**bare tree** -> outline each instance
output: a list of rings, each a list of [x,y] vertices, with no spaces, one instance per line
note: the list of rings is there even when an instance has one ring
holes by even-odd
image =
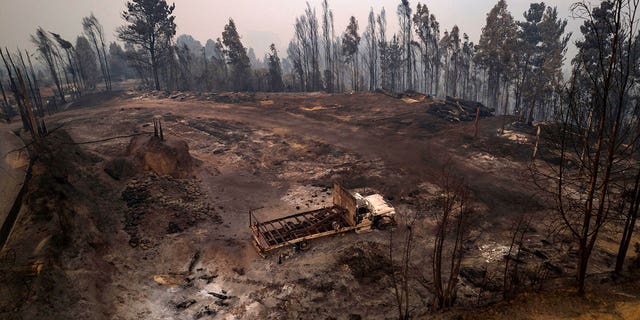
[[[514,287],[519,283],[519,279],[518,266],[525,235],[530,227],[531,219],[525,216],[517,218],[512,230],[510,245],[507,253],[505,256],[505,264],[503,272],[503,298],[508,299],[514,291]],[[512,261],[514,262],[512,266]]]
[[[325,86],[326,90],[330,93],[334,91],[334,69],[332,55],[332,44],[334,40],[332,34],[332,13],[329,8],[328,1],[324,0],[322,3],[323,14],[322,19],[323,43],[324,49],[325,66],[324,75]]]
[[[352,77],[352,84],[353,90],[358,90],[359,86],[358,79],[359,78],[358,71],[358,50],[361,37],[358,33],[358,23],[354,16],[351,16],[349,22],[342,39],[342,52],[346,62],[351,63],[353,72]]]
[[[399,247],[394,244],[393,234],[397,231],[393,230],[389,231],[389,259],[391,266],[391,273],[394,292],[398,314],[398,319],[403,320],[410,319],[409,302],[411,288],[409,284],[410,280],[410,268],[412,260],[412,254],[414,247],[414,233],[413,226],[416,218],[406,222],[406,230],[403,230],[403,236],[400,240],[401,255],[399,263],[395,265],[394,248]]]
[[[106,44],[104,38],[104,31],[102,26],[92,12],[89,17],[83,17],[82,23],[84,32],[87,37],[92,43],[97,56],[105,85],[106,90],[110,91],[112,88],[111,78],[109,62],[107,57],[106,48]]]
[[[54,82],[56,86],[61,102],[66,102],[63,90],[58,76],[57,65],[55,58],[54,46],[50,38],[48,37],[46,32],[42,28],[38,28],[35,36],[31,35],[31,41],[35,44],[39,54],[41,62],[45,64],[49,70],[51,78]]]
[[[369,90],[372,91],[377,88],[377,83],[378,55],[378,51],[377,49],[378,45],[376,29],[376,23],[375,14],[372,8],[369,14],[367,29],[364,34],[365,42],[365,46],[367,54],[366,64],[368,68],[369,74]]]
[[[406,64],[405,70],[406,78],[403,78],[403,81],[406,81],[404,87],[406,89],[413,90],[413,69],[412,62],[413,62],[411,45],[412,39],[412,21],[411,17],[412,11],[408,0],[402,0],[397,9],[400,26],[400,36],[406,56],[404,60]]]
[[[9,122],[11,119],[12,115],[12,111],[8,101],[6,97],[6,94],[2,81],[3,80],[1,74],[3,73],[0,73],[0,92],[2,95],[3,100],[2,103],[2,110],[6,121]]]
[[[80,95],[79,87],[78,70],[75,50],[72,44],[68,41],[64,39],[58,34],[50,32],[58,44],[61,49],[63,49],[66,54],[67,58],[67,68],[62,68],[69,71],[72,75],[73,87],[71,90],[75,95]]]
[[[543,170],[535,161],[534,166],[538,185],[552,194],[555,199],[557,211],[569,234],[575,239],[578,249],[576,265],[576,286],[579,295],[584,295],[587,272],[591,255],[603,226],[608,222],[620,200],[621,190],[619,183],[628,180],[625,173],[629,164],[626,143],[638,140],[637,131],[629,130],[626,126],[630,119],[630,91],[633,85],[632,70],[638,65],[633,55],[637,31],[636,20],[637,0],[603,1],[599,6],[593,7],[585,1],[572,5],[573,13],[584,20],[582,31],[584,39],[576,43],[579,51],[574,61],[574,69],[570,84],[564,94],[565,105],[561,109],[559,135],[550,138],[553,150],[559,153],[559,164]],[[591,119],[587,121],[588,114]]]
[[[175,35],[176,30],[175,17],[173,13],[176,5],[169,6],[165,0],[152,1],[140,0],[127,1],[127,10],[122,13],[122,18],[128,23],[122,26],[117,29],[119,39],[133,46],[136,50],[131,52],[139,57],[127,56],[131,59],[144,64],[150,69],[156,90],[160,90],[160,85],[159,70],[161,67],[160,63],[165,55],[169,54],[172,39]],[[145,53],[141,56],[139,53]]]
[[[624,217],[623,231],[616,258],[615,273],[620,275],[623,271],[623,267],[627,253],[630,247],[632,237],[635,229],[640,207],[640,168],[637,168],[637,172],[631,189],[627,190],[625,200],[629,202],[629,206],[626,214]]]
[[[471,219],[473,212],[469,205],[469,190],[463,181],[452,176],[449,168],[445,166],[442,171],[440,185],[442,193],[440,200],[440,210],[434,213],[436,224],[434,243],[434,248],[432,254],[433,300],[432,305],[434,310],[446,309],[454,305],[457,295],[458,279],[462,260],[467,249],[468,238],[470,231]]]

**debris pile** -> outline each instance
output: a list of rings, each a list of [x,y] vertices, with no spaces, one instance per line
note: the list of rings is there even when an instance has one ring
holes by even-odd
[[[223,103],[255,102],[256,101],[255,93],[249,92],[233,92],[211,93],[205,92],[201,93],[195,92],[185,92],[179,91],[175,92],[151,90],[152,91],[145,91],[141,93],[134,91],[129,94],[133,96],[135,100],[154,99],[168,99],[180,101],[190,100],[213,101]]]
[[[391,274],[393,269],[391,262],[381,244],[372,242],[365,242],[357,246],[353,246],[343,250],[341,257],[339,259],[339,264],[346,266],[357,281],[361,283],[370,283],[379,281],[386,276]]]
[[[436,101],[430,105],[427,111],[451,122],[470,121],[474,120],[479,108],[479,117],[491,117],[495,111],[495,109],[484,106],[482,103],[473,101],[460,99],[447,96],[445,100]]]
[[[252,102],[256,101],[255,93],[242,92],[225,92],[223,93],[217,94],[213,96],[213,101],[223,103],[233,103],[248,102]]]
[[[130,236],[129,244],[133,247],[141,246],[144,250],[152,247],[154,242],[167,234],[179,233],[200,222],[207,221],[217,224],[221,224],[222,220],[215,207],[206,201],[206,196],[195,181],[173,178],[169,176],[160,176],[150,173],[141,177],[135,178],[130,181],[121,195],[127,206],[125,214],[125,230]]]
[[[403,93],[399,93],[388,91],[389,90],[379,88],[374,91],[396,99],[401,99],[408,103],[422,102],[427,99],[431,98],[431,96],[426,94],[420,93],[416,91],[412,90],[408,90]]]

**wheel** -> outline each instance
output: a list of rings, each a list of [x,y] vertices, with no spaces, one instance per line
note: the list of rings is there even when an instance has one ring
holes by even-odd
[[[301,251],[306,251],[310,249],[310,245],[308,241],[303,241],[298,244],[298,249]]]
[[[391,227],[395,224],[393,219],[387,216],[383,216],[376,219],[375,226],[375,228],[381,230],[386,230],[386,229]]]

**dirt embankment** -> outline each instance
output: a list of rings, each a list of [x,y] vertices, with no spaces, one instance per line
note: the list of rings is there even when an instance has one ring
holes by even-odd
[[[1,285],[0,319],[21,319],[45,318],[52,319],[105,319],[114,316],[114,308],[122,294],[114,285],[114,275],[121,271],[114,258],[126,255],[137,246],[144,246],[145,251],[153,248],[165,235],[184,231],[205,219],[221,222],[213,207],[203,204],[199,184],[190,181],[171,177],[171,173],[179,177],[192,175],[196,162],[189,154],[186,142],[175,140],[165,143],[156,138],[145,136],[132,139],[129,156],[109,160],[86,151],[74,142],[64,130],[57,130],[46,138],[46,143],[39,145],[33,165],[33,174],[28,186],[23,207],[13,233],[0,257]],[[138,235],[137,228],[145,228],[144,237]],[[116,175],[124,180],[115,180]]]
[[[102,200],[95,194],[108,194],[109,190],[96,182],[95,173],[89,169],[100,160],[84,152],[73,144],[68,134],[60,130],[49,136],[46,144],[41,145],[33,162],[32,178],[29,183],[24,205],[3,254],[5,258],[3,262],[5,285],[1,311],[2,317],[43,318],[64,318],[72,315],[83,318],[102,317],[111,307],[108,284],[112,269],[102,256],[110,238],[104,234],[114,231],[106,228],[104,221],[98,221],[99,217],[108,219],[108,214],[96,215],[97,211],[107,213],[111,207]]]
[[[171,176],[175,178],[186,178],[191,175],[195,166],[199,162],[189,154],[189,147],[185,141],[167,137],[164,141],[157,137],[137,136],[132,139],[129,145],[128,150],[129,154],[133,156],[137,163],[146,171],[151,171],[158,175],[165,176]]]

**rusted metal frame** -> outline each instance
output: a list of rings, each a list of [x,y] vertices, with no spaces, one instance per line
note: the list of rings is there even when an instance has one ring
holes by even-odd
[[[302,224],[303,222],[298,219],[298,217],[293,217],[296,221],[298,224]]]
[[[266,224],[259,223],[261,224],[256,224],[255,226],[258,232],[260,233],[264,233],[268,232],[268,230],[265,225]]]
[[[287,231],[289,231],[290,227],[289,227],[285,224],[281,222],[283,221],[278,221],[278,223],[281,227],[280,229]]]
[[[262,248],[263,247],[268,247],[269,245],[269,240],[260,232],[254,229],[253,232],[254,243]]]
[[[277,243],[276,239],[271,235],[269,230],[266,228],[264,224],[258,224],[260,225],[256,225],[257,229],[258,232],[263,235],[263,236],[267,241],[267,243],[270,243],[273,239],[273,242]],[[261,230],[260,228],[261,227],[265,230]],[[268,238],[271,237],[271,239]]]
[[[306,215],[302,215],[301,218],[305,219],[310,225],[311,226],[315,224],[315,222],[310,219]]]
[[[313,211],[304,212],[293,215],[288,216],[272,220],[268,221],[271,222],[275,222],[283,220],[285,220],[297,217],[305,216],[326,210],[326,208],[322,208],[322,209],[313,210]]]
[[[272,240],[267,237],[267,232],[269,231],[264,231],[264,232],[259,229],[259,225],[254,225],[254,227],[252,228],[254,232],[254,238],[255,236],[257,240],[264,240],[264,243],[268,245],[271,241]],[[274,241],[276,240],[274,239],[273,239]],[[261,244],[263,243],[261,242],[260,242]]]
[[[253,223],[253,225],[258,225],[262,224],[260,222],[252,211],[249,211],[250,217],[250,223]]]
[[[282,242],[286,241],[286,238],[281,234],[277,228],[276,228],[271,231],[272,233],[275,232],[281,240],[281,241],[278,242]]]
[[[320,227],[324,224],[338,217],[341,213],[339,212],[334,212],[326,216],[315,224],[315,228],[318,232],[322,232],[319,230],[318,231],[318,227]]]
[[[295,231],[304,229],[306,227],[305,224],[309,224],[305,221],[302,221],[297,218],[294,219],[297,221],[288,221],[286,225],[289,231],[291,232],[295,232]]]
[[[338,230],[333,230],[325,232],[314,234],[307,236],[301,237],[284,242],[264,249],[265,252],[275,250],[286,246],[295,244],[303,241],[310,240],[330,235],[343,233],[351,231],[357,228],[355,227],[352,226]]]

